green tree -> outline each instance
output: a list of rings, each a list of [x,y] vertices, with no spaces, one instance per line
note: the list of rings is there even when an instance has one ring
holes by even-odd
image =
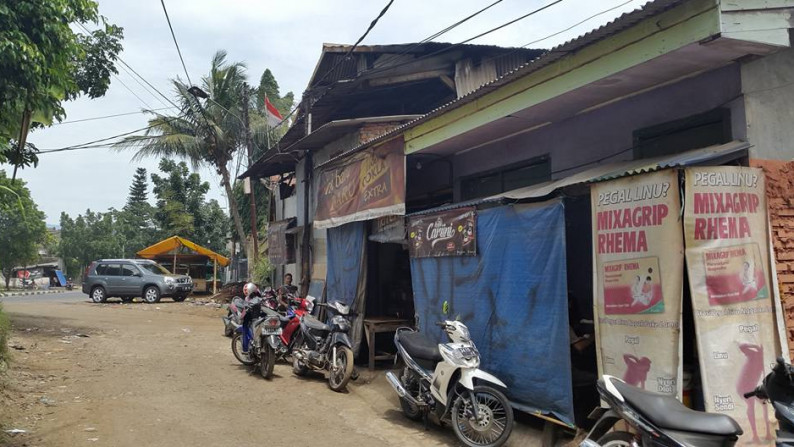
[[[218,252],[225,252],[226,231],[228,218],[216,200],[206,201],[206,195],[210,188],[209,183],[201,180],[199,174],[191,173],[186,162],[178,162],[168,159],[162,159],[159,166],[162,175],[152,174],[153,191],[157,200],[154,216],[163,238],[178,235],[185,237]]]
[[[130,186],[128,198],[126,206],[129,207],[134,207],[148,202],[148,190],[147,173],[146,169],[142,167],[138,167],[134,176],[132,185]]]
[[[38,246],[46,240],[47,232],[44,213],[38,210],[36,204],[30,196],[30,192],[23,182],[19,181],[15,182],[7,177],[5,171],[0,171],[0,268],[5,278],[5,286],[8,290],[12,271],[15,266],[35,262],[38,257]]]
[[[123,29],[99,17],[97,2],[92,0],[5,0],[0,7],[0,110],[0,162],[12,162],[15,168],[12,180],[16,175],[16,168],[37,164],[38,159],[26,142],[28,131],[32,128],[51,125],[54,119],[61,120],[66,115],[61,102],[74,99],[83,94],[91,98],[102,97],[110,86],[110,75],[117,72],[114,63],[122,49]],[[93,32],[76,32],[72,24],[80,26],[93,23],[102,26]]]
[[[139,166],[136,170],[126,203],[123,209],[117,212],[116,219],[117,232],[123,235],[123,257],[132,257],[140,250],[158,241],[158,235],[153,220],[153,208],[148,201],[148,182],[146,169]]]
[[[117,211],[112,209],[104,213],[91,211],[89,208],[83,215],[79,215],[73,219],[66,213],[60,215],[61,239],[59,246],[59,253],[66,263],[68,273],[73,276],[89,265],[90,262],[103,258],[114,258],[123,256],[125,241],[116,224]],[[69,266],[77,271],[69,270]]]
[[[158,114],[149,121],[150,128],[143,135],[127,137],[115,147],[120,150],[136,149],[135,158],[154,157],[175,157],[190,161],[194,168],[202,164],[213,167],[221,177],[237,234],[240,240],[245,241],[245,234],[232,187],[229,165],[237,151],[241,149],[245,140],[240,112],[241,98],[245,81],[244,63],[226,63],[226,51],[218,51],[213,58],[208,76],[202,78],[202,88],[212,99],[200,100],[188,91],[190,87],[179,80],[173,80],[177,101],[182,111],[181,115],[171,116]],[[252,132],[264,131],[252,125]]]
[[[284,118],[291,110],[294,104],[294,92],[289,92],[282,97],[280,94],[278,83],[269,68],[265,70],[260,78],[260,82],[257,90],[255,91],[256,97],[255,101],[257,110],[260,115],[265,115],[265,104],[264,100],[266,96],[271,103],[275,106]]]

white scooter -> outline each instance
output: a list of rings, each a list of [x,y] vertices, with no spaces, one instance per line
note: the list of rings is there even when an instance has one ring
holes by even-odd
[[[513,427],[513,413],[509,401],[494,385],[506,390],[506,385],[496,377],[479,369],[480,357],[466,326],[458,321],[446,321],[436,324],[442,327],[452,342],[437,345],[416,331],[408,328],[399,328],[395,335],[395,344],[406,365],[399,378],[392,372],[387,372],[386,377],[399,396],[403,413],[411,420],[426,420],[432,414],[439,423],[450,422],[457,437],[464,445],[494,447],[503,445],[509,437]]]

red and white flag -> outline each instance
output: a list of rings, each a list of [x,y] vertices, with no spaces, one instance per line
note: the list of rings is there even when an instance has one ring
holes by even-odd
[[[275,106],[270,102],[265,95],[266,116],[268,125],[274,127],[280,124],[283,120],[283,118]]]

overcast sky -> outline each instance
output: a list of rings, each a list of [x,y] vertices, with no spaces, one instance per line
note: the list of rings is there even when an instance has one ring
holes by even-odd
[[[226,49],[231,61],[244,61],[248,67],[249,82],[255,85],[265,68],[271,68],[283,92],[294,91],[297,99],[306,86],[324,42],[353,44],[388,0],[304,0],[282,1],[254,0],[165,0],[189,73],[195,84],[208,70],[212,55],[219,49]],[[131,153],[120,153],[102,148],[41,155],[39,168],[22,170],[20,176],[27,182],[40,209],[46,213],[48,225],[57,224],[62,211],[75,215],[86,210],[102,211],[123,207],[135,168],[142,166],[155,173],[158,160],[131,161]],[[80,99],[65,104],[67,115],[64,123],[33,132],[28,139],[41,149],[65,147],[128,132],[148,125],[146,116],[140,113],[107,119],[73,123],[69,121],[163,107],[160,101],[147,92],[121,68],[106,96],[97,100]],[[159,0],[99,0],[100,13],[125,30],[123,60],[166,95],[171,93],[169,79],[184,75]],[[508,46],[520,46],[561,31],[600,12],[614,8],[565,32],[531,46],[535,48],[549,48],[582,34],[644,4],[646,0],[564,0],[539,13],[472,42]],[[494,0],[396,0],[362,44],[415,43],[489,4]],[[439,42],[460,42],[552,2],[548,0],[504,0],[491,9],[440,37]],[[218,177],[212,170],[203,169],[199,172],[212,186],[210,197],[227,206]],[[121,82],[141,98],[137,99]]]

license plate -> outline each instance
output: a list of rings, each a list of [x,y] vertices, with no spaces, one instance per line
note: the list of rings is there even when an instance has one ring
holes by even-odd
[[[276,329],[263,329],[262,332],[265,335],[280,335],[281,331],[280,327]]]

